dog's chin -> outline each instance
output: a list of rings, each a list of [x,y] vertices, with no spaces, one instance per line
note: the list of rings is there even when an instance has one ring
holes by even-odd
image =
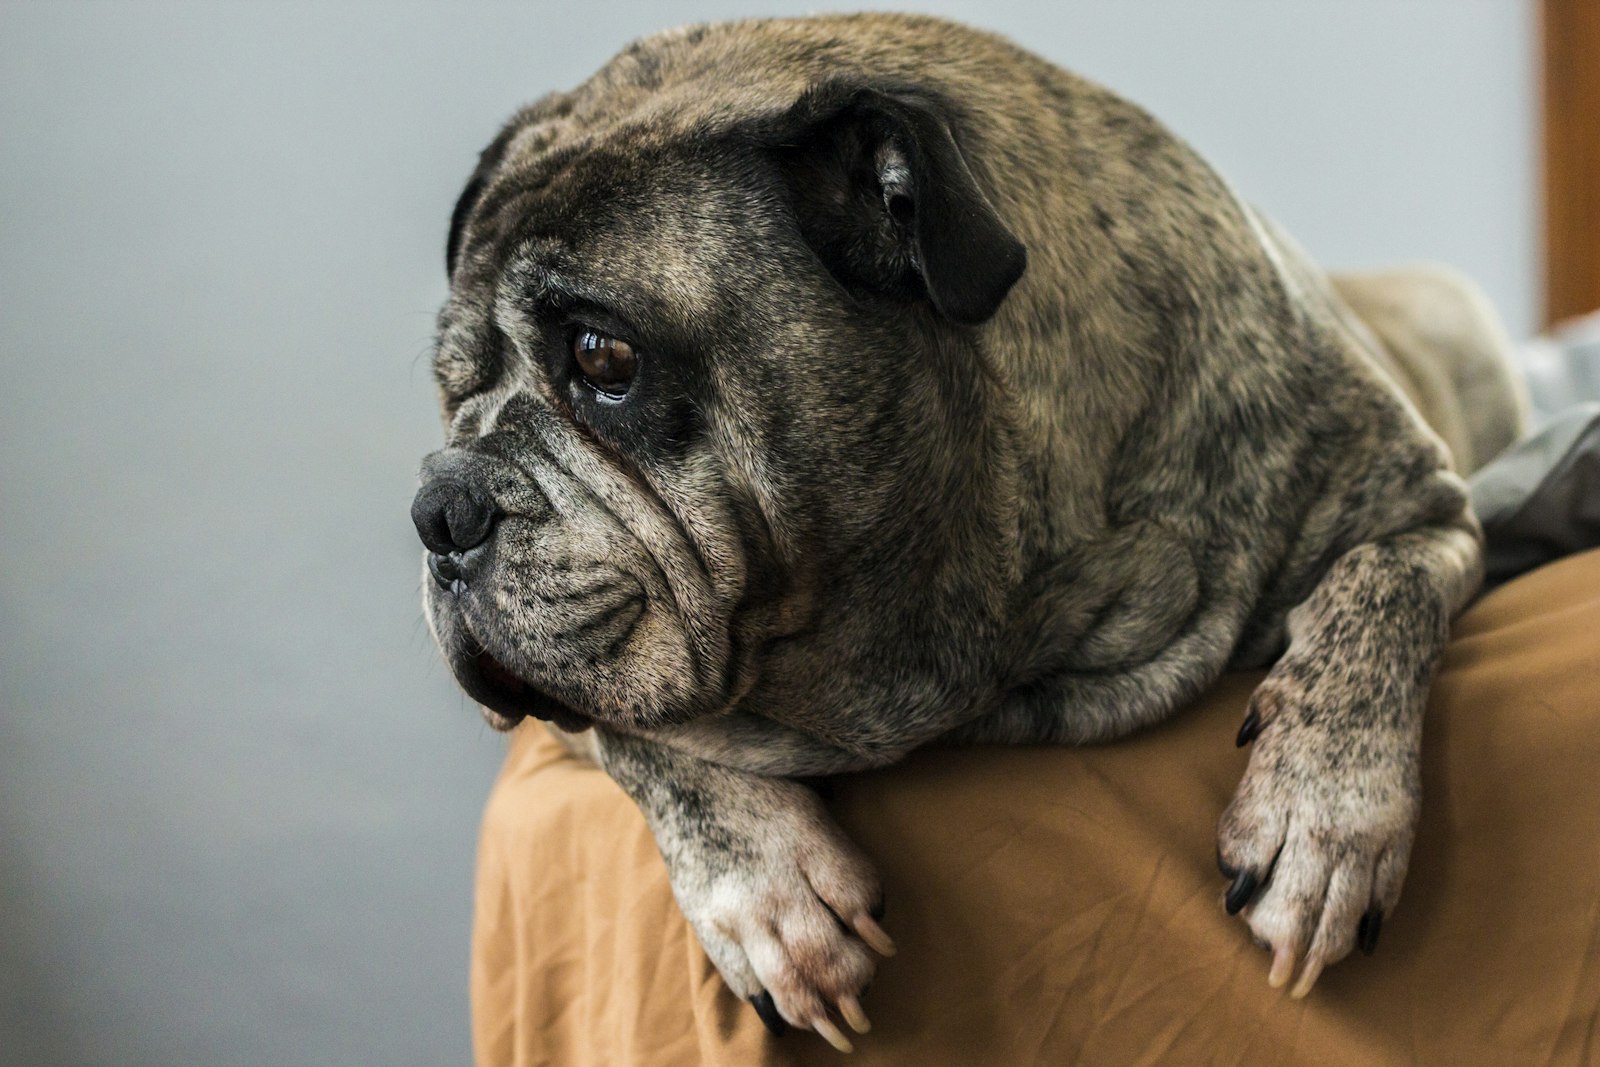
[[[565,731],[575,733],[589,729],[594,724],[592,719],[525,681],[485,650],[479,649],[465,655],[452,666],[458,682],[481,707],[486,722],[497,731],[509,731],[529,716],[550,723]]]

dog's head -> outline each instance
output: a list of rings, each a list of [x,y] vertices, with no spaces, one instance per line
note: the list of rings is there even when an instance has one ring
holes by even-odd
[[[664,87],[659,65],[626,56],[575,94],[550,97],[519,114],[485,152],[454,212],[447,246],[451,293],[442,311],[434,366],[447,426],[446,448],[425,458],[412,516],[427,550],[426,613],[456,678],[502,729],[531,714],[573,730],[595,723],[650,729],[730,706],[760,684],[763,701],[792,704],[829,699],[829,679],[864,670],[897,672],[902,657],[963,656],[1002,609],[992,601],[1009,521],[990,498],[1003,474],[986,402],[979,331],[1023,272],[1024,253],[980,188],[947,101],[908,85],[827,78],[775,103],[769,92],[702,94],[693,76]],[[917,646],[938,630],[949,653]]]

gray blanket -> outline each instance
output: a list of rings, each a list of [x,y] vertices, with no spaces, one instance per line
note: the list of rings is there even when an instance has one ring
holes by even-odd
[[[1511,448],[1470,477],[1474,507],[1484,527],[1487,545],[1486,589],[1559,557],[1600,545],[1600,401],[1573,406],[1544,425],[1539,432]]]

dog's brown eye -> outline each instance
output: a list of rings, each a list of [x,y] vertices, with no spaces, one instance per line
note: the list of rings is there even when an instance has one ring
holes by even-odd
[[[608,396],[619,398],[626,394],[637,372],[638,360],[636,351],[629,343],[591,329],[580,329],[574,339],[573,354],[578,367],[584,378],[595,388]]]

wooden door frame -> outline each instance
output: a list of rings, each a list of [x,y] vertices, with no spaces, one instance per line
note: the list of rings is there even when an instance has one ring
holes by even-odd
[[[1542,58],[1542,204],[1544,313],[1546,325],[1600,308],[1600,0],[1540,0],[1540,46]]]

